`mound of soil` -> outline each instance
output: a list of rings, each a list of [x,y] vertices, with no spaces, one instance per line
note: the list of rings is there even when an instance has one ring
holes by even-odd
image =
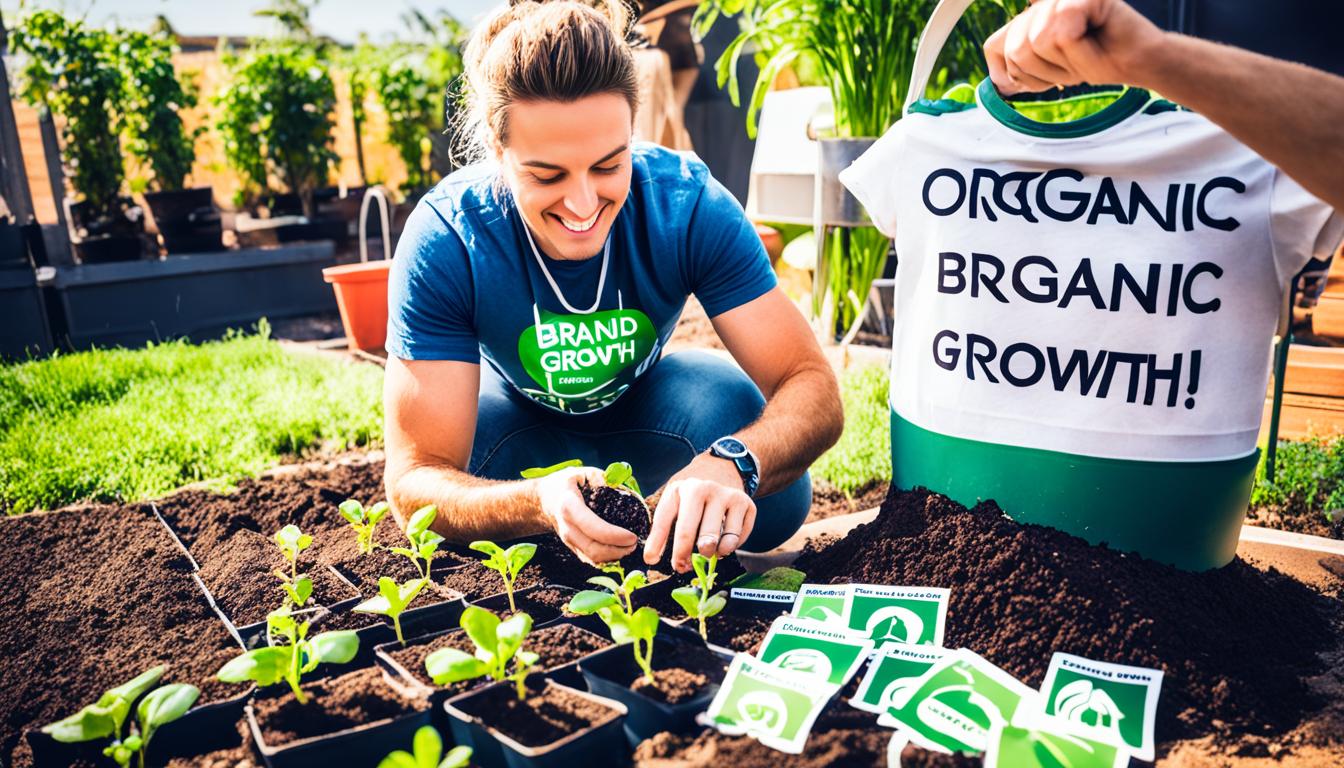
[[[1208,735],[1272,734],[1289,730],[1323,705],[1304,680],[1323,668],[1319,654],[1333,646],[1340,606],[1276,571],[1263,572],[1238,559],[1220,569],[1194,574],[1087,542],[1057,530],[1015,523],[990,501],[968,509],[940,495],[918,490],[891,493],[877,518],[822,550],[805,552],[796,564],[814,582],[938,586],[951,588],[945,646],[971,648],[1033,688],[1040,686],[1053,652],[1061,651],[1103,661],[1159,668],[1165,671],[1156,724],[1158,742]]]
[[[214,548],[209,558],[202,563],[200,574],[221,609],[238,628],[265,620],[269,612],[281,606],[287,598],[275,573],[276,568],[289,573],[289,565],[272,539],[249,530],[239,530],[226,542],[226,546]],[[312,580],[312,593],[306,607],[327,606],[357,598],[359,594],[326,567],[315,565],[305,551],[299,554],[298,569],[300,574],[305,574]]]
[[[186,682],[201,688],[200,704],[236,697],[245,689],[216,681],[213,676],[224,663],[241,652],[190,576],[193,566],[154,516],[137,507],[98,506],[0,519],[0,538],[4,553],[0,563],[0,682],[0,763],[18,766],[29,765],[26,746],[10,760],[25,728],[38,728],[95,701],[105,691],[157,664],[169,666],[162,682]]]
[[[526,699],[519,700],[513,686],[500,686],[483,693],[469,704],[469,713],[481,718],[483,722],[524,746],[543,747],[589,727],[594,727],[610,721],[620,714],[614,709],[556,686],[529,681]]]
[[[302,688],[309,701],[301,705],[285,685],[283,693],[258,696],[253,705],[257,720],[267,745],[280,746],[303,738],[331,733],[425,709],[430,706],[427,700],[407,699],[396,694],[385,682],[379,669],[371,667],[335,677],[303,682]]]
[[[674,705],[695,698],[711,685],[717,685],[726,672],[727,662],[701,644],[690,642],[659,643],[655,643],[652,664],[654,680],[652,685],[640,674],[629,683],[630,688],[651,699]]]
[[[608,523],[635,533],[641,542],[647,538],[651,528],[651,513],[644,500],[635,494],[622,489],[609,486],[600,486],[594,487],[584,484],[582,490],[585,504],[599,517]]]
[[[526,649],[537,653],[540,657],[534,671],[542,672],[570,663],[611,645],[610,640],[570,624],[557,624],[532,631],[524,645]],[[434,652],[444,648],[454,648],[469,653],[475,652],[475,645],[461,630],[443,634],[426,643],[411,644],[404,648],[391,651],[390,656],[424,685],[435,686],[425,671],[425,659]],[[456,692],[464,691],[478,686],[460,683],[442,686]],[[475,681],[481,685],[488,684],[489,680]]]

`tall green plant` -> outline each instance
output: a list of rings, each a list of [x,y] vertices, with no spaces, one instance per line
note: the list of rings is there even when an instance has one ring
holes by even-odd
[[[431,176],[429,135],[435,126],[443,124],[437,108],[442,98],[434,92],[424,56],[407,52],[411,55],[387,55],[372,74],[373,87],[386,114],[388,130],[388,140],[396,149],[405,166],[407,175],[404,192],[429,187]]]
[[[245,180],[240,204],[264,191],[287,191],[299,195],[305,215],[313,216],[313,191],[325,182],[337,156],[332,147],[336,98],[333,82],[315,48],[300,42],[280,40],[259,42],[241,54],[225,53],[223,60],[230,73],[229,83],[215,99],[222,109],[218,129],[223,138],[226,158]]]
[[[119,136],[122,110],[123,76],[117,62],[113,35],[51,10],[29,13],[10,34],[11,51],[26,57],[19,71],[17,94],[35,108],[61,118],[61,153],[66,176],[96,216],[110,215],[116,207],[125,175]]]
[[[185,130],[180,111],[196,107],[199,94],[194,85],[179,78],[173,66],[176,45],[167,33],[147,33],[135,31],[120,31],[116,48],[124,89],[126,152],[153,173],[147,187],[155,191],[182,190],[195,158],[195,141],[206,128],[202,125],[191,131]]]

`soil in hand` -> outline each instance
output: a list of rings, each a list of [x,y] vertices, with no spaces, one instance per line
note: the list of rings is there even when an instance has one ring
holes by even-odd
[[[1322,669],[1318,655],[1334,645],[1338,603],[1275,571],[1262,572],[1239,559],[1220,569],[1196,574],[1089,543],[1054,529],[1015,523],[990,501],[968,509],[940,495],[920,490],[890,494],[877,518],[824,549],[806,552],[796,564],[814,582],[937,586],[951,588],[945,646],[971,648],[1033,688],[1040,686],[1053,652],[1061,651],[1103,661],[1164,669],[1165,673],[1155,728],[1159,742],[1211,734],[1232,736],[1281,732],[1296,725],[1323,704],[1303,680]]]
[[[531,631],[524,645],[524,649],[537,653],[539,658],[534,671],[543,672],[578,660],[611,645],[611,640],[569,624],[557,624]],[[414,644],[390,652],[391,657],[424,685],[436,687],[425,670],[425,659],[434,652],[444,648],[452,648],[474,654],[475,646],[462,630],[456,630],[438,636],[429,642]],[[441,686],[453,695],[492,682],[486,678],[476,681],[468,681]]]
[[[620,715],[617,710],[557,686],[529,680],[525,698],[520,701],[513,685],[498,686],[480,695],[477,700],[470,702],[470,713],[481,719],[485,725],[492,727],[522,745],[535,748],[551,744],[577,732],[609,722]]]
[[[590,486],[586,484],[581,487],[585,503],[598,517],[611,524],[633,532],[641,542],[648,538],[651,526],[651,518],[650,511],[642,498],[632,492],[609,486]]]
[[[655,679],[651,685],[642,673],[628,683],[631,689],[651,699],[673,705],[696,698],[721,681],[726,671],[727,665],[725,661],[706,647],[694,641],[676,641],[671,643],[655,643],[652,664]]]
[[[258,697],[253,705],[266,745],[277,747],[303,738],[328,734],[430,708],[429,701],[403,698],[387,685],[377,667],[371,667],[334,677],[305,682],[302,687],[308,703],[300,704],[286,685]]]
[[[289,573],[289,565],[274,542],[267,537],[249,530],[239,530],[223,546],[212,550],[211,557],[201,565],[200,576],[210,590],[220,608],[236,626],[241,627],[264,621],[269,613],[282,605],[287,598],[275,573],[276,568]],[[326,567],[317,565],[300,553],[298,572],[312,579],[313,590],[306,607],[323,606],[358,598],[359,594]]]
[[[201,689],[200,705],[244,694],[246,688],[222,683],[213,677],[223,664],[241,652],[191,577],[191,563],[161,525],[142,507],[97,506],[49,513],[37,513],[0,520],[0,542],[5,553],[0,566],[0,680],[0,764],[26,766],[28,757],[11,757],[23,729],[40,727],[94,702],[105,691],[160,663],[168,666],[162,681],[191,683]]]

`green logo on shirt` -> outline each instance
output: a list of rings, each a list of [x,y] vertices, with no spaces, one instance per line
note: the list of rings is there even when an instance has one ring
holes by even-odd
[[[613,402],[650,363],[657,346],[657,334],[647,315],[634,309],[615,309],[584,315],[557,314],[534,308],[535,325],[525,330],[519,338],[519,359],[524,369],[541,389],[523,389],[524,393],[542,403],[563,411],[581,413],[599,409]]]

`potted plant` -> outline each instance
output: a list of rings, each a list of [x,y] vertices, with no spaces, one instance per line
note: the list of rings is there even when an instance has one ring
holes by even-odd
[[[259,40],[241,54],[226,52],[222,59],[229,72],[229,83],[215,98],[220,111],[217,127],[223,139],[226,159],[244,181],[234,203],[264,211],[268,217],[277,220],[274,234],[279,241],[326,238],[343,239],[347,233],[345,222],[317,221],[314,192],[324,184],[337,157],[332,147],[336,96],[333,82],[314,46],[299,40]]]
[[[124,87],[124,130],[126,151],[150,176],[143,182],[147,189],[145,195],[166,252],[172,254],[221,250],[223,246],[220,217],[210,186],[187,188],[185,184],[195,159],[195,140],[206,130],[203,125],[189,132],[185,129],[180,112],[197,106],[198,100],[197,88],[179,78],[173,67],[174,41],[166,31],[151,33],[124,30],[119,32],[118,59]]]
[[[696,14],[694,25],[702,37],[720,16],[741,14],[743,28],[716,63],[719,87],[727,87],[734,106],[740,103],[738,63],[744,52],[752,52],[763,61],[748,103],[747,130],[755,137],[756,116],[772,83],[784,68],[796,65],[812,80],[829,88],[834,112],[832,130],[818,138],[817,198],[821,209],[813,214],[822,227],[838,226],[820,247],[812,299],[813,317],[820,322],[824,339],[851,338],[865,316],[872,281],[883,273],[890,240],[869,225],[858,202],[839,183],[836,176],[900,118],[909,83],[917,42],[937,0],[837,0],[825,4],[806,0],[702,0]],[[975,5],[968,11],[945,55],[941,81],[982,77],[986,69],[978,46],[1025,3],[1020,0],[996,0]]]
[[[13,52],[27,56],[20,70],[18,94],[37,110],[61,118],[61,153],[65,174],[80,199],[69,206],[75,253],[82,263],[134,260],[142,256],[143,211],[121,195],[125,173],[119,137],[124,89],[122,72],[117,65],[115,36],[53,11],[37,11],[26,16],[10,36]]]
[[[389,754],[379,763],[378,768],[468,768],[473,753],[470,747],[460,746],[453,747],[445,756],[443,752],[443,742],[437,730],[431,726],[423,726],[415,732],[412,744],[412,751],[397,750]]]

